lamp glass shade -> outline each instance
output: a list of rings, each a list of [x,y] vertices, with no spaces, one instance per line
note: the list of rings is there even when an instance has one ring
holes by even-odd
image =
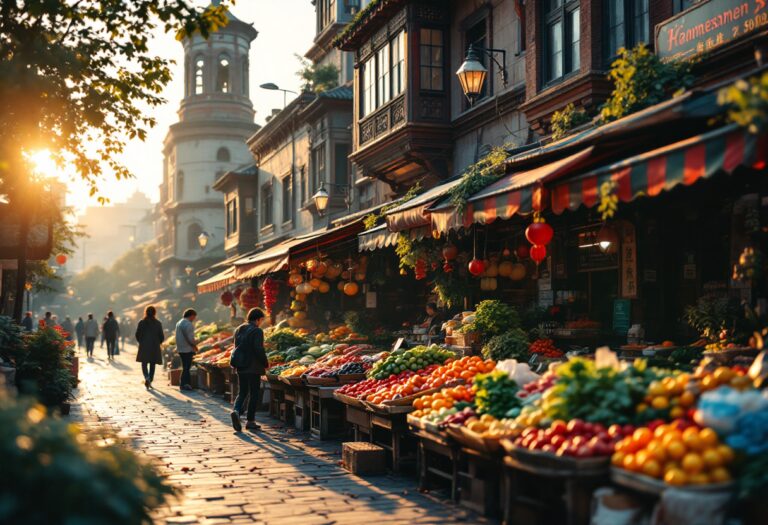
[[[189,276],[191,275],[193,271],[193,267],[189,266],[186,266],[185,269],[186,274]]]
[[[321,213],[325,212],[327,208],[329,197],[328,192],[322,187],[313,195],[313,199],[317,210]]]
[[[611,254],[616,252],[618,248],[619,237],[615,229],[611,226],[607,225],[603,225],[597,235],[596,241],[600,250],[604,253]]]
[[[206,232],[202,232],[198,237],[198,242],[202,250],[208,245],[209,236]]]
[[[472,56],[468,56],[456,72],[458,78],[461,86],[464,93],[469,99],[473,99],[480,95],[482,91],[485,79],[487,75],[487,70],[481,62]]]

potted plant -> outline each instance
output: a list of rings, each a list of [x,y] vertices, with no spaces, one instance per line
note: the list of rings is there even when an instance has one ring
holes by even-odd
[[[49,407],[60,407],[62,413],[68,413],[69,409],[68,403],[72,397],[72,390],[76,385],[71,369],[71,363],[69,359],[70,349],[62,335],[51,329],[43,329],[25,337],[25,348],[17,360],[16,383],[20,393],[34,396],[42,403]]]

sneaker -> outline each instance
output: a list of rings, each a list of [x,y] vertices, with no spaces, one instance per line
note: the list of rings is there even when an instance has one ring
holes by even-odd
[[[246,430],[259,431],[261,430],[261,426],[259,425],[254,421],[248,421],[245,426]]]
[[[145,379],[144,381],[144,385],[147,390],[150,388],[150,383],[149,379]]]
[[[239,415],[236,411],[232,411],[230,414],[233,428],[236,432],[240,432],[242,431],[242,427]]]

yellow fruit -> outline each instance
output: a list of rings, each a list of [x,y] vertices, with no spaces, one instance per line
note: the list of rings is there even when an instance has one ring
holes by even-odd
[[[646,475],[651,477],[656,478],[660,477],[662,473],[662,469],[661,465],[658,460],[653,459],[649,459],[642,467],[642,473]]]
[[[717,387],[718,385],[717,381],[716,381],[712,375],[706,375],[701,381],[701,386],[703,390],[710,390]]]
[[[674,440],[665,443],[667,454],[669,457],[675,460],[679,460],[683,458],[687,452],[685,447],[682,441],[674,439]]]
[[[703,470],[704,466],[704,462],[701,456],[695,453],[691,452],[686,454],[683,458],[681,463],[683,470],[689,474],[698,474]]]
[[[665,472],[664,476],[664,480],[667,484],[675,486],[681,486],[687,484],[687,478],[686,474],[681,469],[674,468]]]
[[[702,441],[699,436],[698,430],[694,427],[690,427],[683,432],[682,438],[683,442],[688,449],[696,451],[701,450],[704,448]]]
[[[710,472],[709,477],[712,483],[723,483],[731,481],[731,476],[727,469],[723,467],[717,467]]]
[[[702,454],[702,458],[707,468],[712,468],[721,467],[724,461],[716,449],[710,448],[705,450]]]
[[[713,447],[717,445],[719,441],[717,434],[713,429],[709,428],[704,428],[699,431],[698,435],[704,447]]]
[[[622,467],[623,465],[624,458],[626,457],[626,453],[625,453],[621,451],[617,451],[612,455],[611,460],[611,464],[614,466],[618,467]]]
[[[637,407],[637,413],[640,414],[644,412],[648,409],[648,405],[645,403],[640,403]]]
[[[667,454],[665,449],[662,443],[658,440],[653,440],[647,445],[646,450],[650,456],[658,461],[663,463],[667,458]]]
[[[658,396],[653,398],[651,405],[655,410],[661,410],[665,409],[669,407],[669,401],[666,397]]]
[[[663,472],[665,475],[668,471],[677,469],[680,470],[681,468],[679,463],[675,461],[667,461],[663,466]]]
[[[723,463],[726,465],[730,463],[734,460],[735,455],[733,451],[729,446],[725,445],[719,445],[716,450],[722,459]]]
[[[622,465],[624,469],[635,472],[639,470],[639,466],[637,463],[633,454],[628,454],[624,457]]]
[[[651,440],[653,436],[652,431],[646,427],[642,427],[635,430],[633,434],[633,441],[641,447],[645,447]]]
[[[718,367],[713,374],[714,380],[719,384],[724,384],[729,382],[734,377],[735,373],[730,369],[726,367]]]
[[[674,419],[681,418],[685,415],[685,409],[680,406],[674,406],[670,411],[670,417]]]
[[[686,408],[690,408],[695,402],[695,395],[689,391],[685,391],[680,395],[679,402],[680,406]]]
[[[695,485],[701,485],[710,483],[710,476],[703,472],[692,474],[688,476],[688,483]]]
[[[679,430],[673,429],[668,429],[665,433],[662,439],[662,444],[667,445],[673,441],[682,441],[682,434]]]
[[[660,381],[654,381],[650,383],[647,392],[649,396],[654,397],[663,395],[666,391],[664,387]]]
[[[636,462],[639,468],[642,468],[652,457],[647,450],[642,449],[634,454],[635,458],[635,462]]]

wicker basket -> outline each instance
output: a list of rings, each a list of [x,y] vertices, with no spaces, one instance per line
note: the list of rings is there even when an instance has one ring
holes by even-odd
[[[611,466],[610,470],[611,480],[617,484],[635,490],[646,493],[657,495],[672,487],[660,480]],[[733,491],[735,486],[735,482],[729,482],[725,483],[716,483],[700,485],[682,486],[675,486],[674,490],[682,490],[701,493],[729,493]]]
[[[610,466],[610,457],[586,458],[577,458],[569,456],[560,456],[547,452],[532,450],[517,446],[510,439],[503,439],[502,445],[507,453],[517,464],[521,469],[540,475],[555,477],[601,476],[607,474]]]

